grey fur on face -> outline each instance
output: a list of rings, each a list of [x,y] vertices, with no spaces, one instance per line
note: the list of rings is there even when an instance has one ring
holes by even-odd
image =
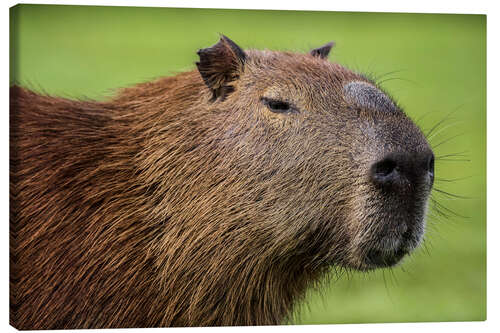
[[[354,103],[358,106],[361,107],[379,110],[380,111],[395,112],[397,109],[393,102],[381,91],[374,86],[368,83],[360,81],[355,81],[344,85],[344,90],[345,96],[349,102]]]

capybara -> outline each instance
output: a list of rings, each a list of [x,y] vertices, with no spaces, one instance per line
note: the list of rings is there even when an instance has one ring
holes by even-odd
[[[332,42],[307,53],[244,50],[224,35],[214,46],[199,50],[198,69],[126,88],[104,101],[74,100],[39,94],[14,85],[10,90],[10,224],[11,324],[18,329],[38,329],[281,324],[288,321],[297,301],[328,271],[335,268],[365,270],[395,265],[418,246],[423,236],[425,211],[434,176],[434,155],[424,135],[395,102],[370,79],[327,60]]]

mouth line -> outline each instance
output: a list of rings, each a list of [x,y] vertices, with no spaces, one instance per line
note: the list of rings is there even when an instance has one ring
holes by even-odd
[[[379,238],[376,243],[369,249],[365,256],[365,262],[368,266],[375,267],[390,267],[396,265],[405,256],[411,252],[415,247],[412,243],[411,231],[409,230],[397,237],[392,236]]]
[[[366,256],[366,262],[369,266],[376,267],[389,267],[393,266],[399,262],[403,257],[409,253],[404,246],[400,246],[399,249],[390,251],[386,250],[383,250],[375,248],[369,250]]]

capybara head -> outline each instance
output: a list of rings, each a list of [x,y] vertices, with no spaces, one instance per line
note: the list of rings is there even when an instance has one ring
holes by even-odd
[[[312,265],[337,265],[363,270],[394,265],[418,246],[424,233],[427,201],[434,179],[434,156],[423,134],[388,95],[369,79],[327,60],[333,42],[314,50],[307,54],[252,50],[244,51],[224,35],[216,45],[199,51],[200,61],[196,64],[206,84],[211,90],[213,107],[225,111],[225,120],[216,125],[221,129],[220,152],[226,156],[226,163],[234,167],[246,180],[247,203],[267,226],[275,230],[277,239],[288,238],[290,248],[300,244],[296,251],[308,251],[314,259]]]

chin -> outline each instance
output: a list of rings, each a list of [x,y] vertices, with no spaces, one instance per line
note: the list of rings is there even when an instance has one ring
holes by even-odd
[[[422,219],[411,224],[412,227],[408,227],[404,232],[393,231],[384,233],[373,234],[369,239],[359,243],[355,252],[353,265],[356,269],[364,271],[380,268],[394,267],[401,263],[404,259],[419,247],[423,239],[425,223]]]

